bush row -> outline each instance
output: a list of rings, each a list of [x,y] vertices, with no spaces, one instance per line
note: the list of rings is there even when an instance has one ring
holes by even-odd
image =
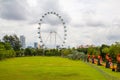
[[[69,54],[72,54],[72,50],[68,49],[60,49],[62,50],[56,49],[36,49],[30,48],[26,48],[26,49],[18,51],[16,51],[16,55],[17,57],[24,56],[44,56],[42,55],[47,56],[61,56],[65,57]]]
[[[13,50],[0,50],[0,60],[7,58],[15,57],[15,51]]]

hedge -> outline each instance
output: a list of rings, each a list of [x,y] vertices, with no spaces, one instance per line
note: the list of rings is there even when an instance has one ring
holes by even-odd
[[[13,50],[0,50],[0,60],[7,58],[15,57],[15,51]]]

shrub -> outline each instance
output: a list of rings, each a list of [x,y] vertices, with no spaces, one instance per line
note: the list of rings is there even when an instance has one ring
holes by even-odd
[[[62,56],[64,56],[64,57],[70,54],[72,54],[72,51],[69,49],[63,49],[61,52]]]
[[[15,51],[16,55],[16,57],[19,57],[24,56],[24,50],[18,50],[20,51]]]
[[[0,60],[7,58],[15,57],[15,53],[14,50],[0,50]]]
[[[81,60],[79,59],[84,60],[85,56],[85,53],[76,51],[72,51],[72,54],[69,54],[67,57],[74,60]]]

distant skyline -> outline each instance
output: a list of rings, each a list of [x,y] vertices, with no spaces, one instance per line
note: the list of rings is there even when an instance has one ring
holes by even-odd
[[[67,27],[67,46],[75,47],[81,45],[91,45],[91,44],[95,45],[108,44],[108,45],[113,43],[117,41],[120,42],[120,0],[0,0],[0,40],[6,34],[14,34],[18,35],[18,38],[20,35],[24,35],[26,38],[26,46],[33,46],[34,44],[34,42],[38,42],[39,41],[38,34],[37,35],[38,29],[37,31],[39,21],[42,15],[47,12],[56,12],[60,14],[62,16],[66,23]],[[48,33],[50,29],[51,29],[54,27],[60,27],[59,32],[62,32],[62,27],[63,27],[57,18],[53,16],[48,16],[45,20],[45,22],[43,26],[46,30],[47,31],[42,33]]]

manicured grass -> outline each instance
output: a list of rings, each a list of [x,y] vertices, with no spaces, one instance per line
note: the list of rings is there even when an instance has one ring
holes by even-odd
[[[108,79],[111,80],[109,79],[112,78],[117,78],[115,79],[111,79],[112,80],[120,80],[120,72],[112,71],[112,69],[106,68],[104,67],[106,66],[96,66],[94,63],[94,66],[101,70],[103,71],[101,72],[105,75],[104,76],[106,75],[107,77],[107,75],[112,77],[108,77],[110,78]]]
[[[92,67],[81,61],[75,61],[64,58],[58,57],[42,57],[38,56],[36,57],[23,57],[7,59],[7,60],[0,61],[0,80],[106,80],[106,79],[103,74],[102,74],[97,70]]]

